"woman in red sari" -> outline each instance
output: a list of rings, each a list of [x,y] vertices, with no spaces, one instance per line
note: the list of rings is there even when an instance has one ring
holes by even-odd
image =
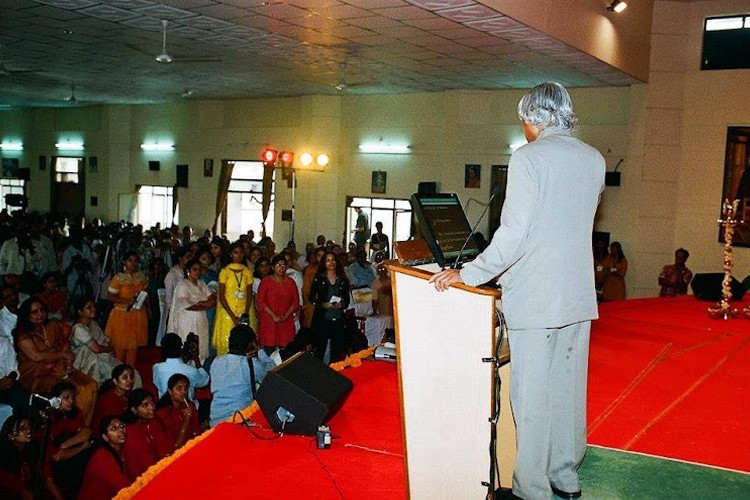
[[[169,438],[174,450],[178,449],[191,439],[199,435],[202,430],[198,418],[197,410],[193,402],[189,400],[188,395],[189,379],[181,373],[175,373],[168,379],[167,390],[157,404],[156,409],[156,415],[164,422]]]
[[[108,415],[121,415],[127,411],[128,407],[128,399],[135,382],[134,369],[130,366],[126,364],[120,364],[112,370],[112,378],[104,382],[99,392],[98,398],[94,410],[94,414],[91,425],[91,429],[98,429],[103,418]]]
[[[126,426],[118,416],[107,416],[102,420],[99,437],[101,441],[98,448],[94,452],[86,468],[83,484],[78,496],[79,500],[111,500],[121,489],[131,485],[131,479],[126,474],[121,453],[127,437]]]
[[[261,344],[269,355],[277,348],[283,348],[294,339],[295,332],[294,315],[300,308],[298,288],[293,279],[286,275],[287,265],[286,259],[283,253],[274,257],[271,262],[272,274],[263,278],[258,292],[257,305],[259,313],[259,327],[258,336]]]
[[[147,390],[141,388],[132,391],[129,398],[128,411],[124,414],[123,419],[127,424],[128,439],[123,449],[123,456],[127,474],[133,478],[137,478],[151,466],[174,451],[174,443],[168,435],[164,423],[155,414],[155,405],[153,397]]]

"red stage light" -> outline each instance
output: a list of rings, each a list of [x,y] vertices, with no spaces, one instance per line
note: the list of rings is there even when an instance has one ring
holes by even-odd
[[[292,165],[294,157],[294,153],[292,152],[286,151],[282,151],[279,156],[279,158],[281,162],[283,167],[289,167]]]
[[[278,154],[277,150],[269,148],[265,148],[261,154],[261,159],[265,166],[271,166],[275,164]]]

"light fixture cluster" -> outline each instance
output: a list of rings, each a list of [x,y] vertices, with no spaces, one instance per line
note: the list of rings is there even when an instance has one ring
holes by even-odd
[[[280,167],[286,169],[291,168],[293,164],[295,153],[290,151],[282,151],[279,153],[276,149],[267,146],[261,153],[261,160],[266,167]],[[303,152],[299,158],[300,164],[304,167],[309,167],[314,164],[318,167],[324,167],[328,165],[330,161],[329,155],[322,153],[314,155],[308,152]]]

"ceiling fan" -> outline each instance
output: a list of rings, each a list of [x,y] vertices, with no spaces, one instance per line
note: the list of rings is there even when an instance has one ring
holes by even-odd
[[[0,77],[6,77],[11,76],[16,74],[31,73],[35,71],[29,70],[16,70],[8,68],[3,60],[0,54]],[[0,45],[0,51],[5,48],[3,45]]]
[[[166,42],[168,20],[161,20],[162,28],[162,50],[155,58],[156,61],[160,63],[185,62],[222,62],[222,59],[218,58],[198,56],[192,57],[183,57],[173,56],[167,51]]]
[[[335,85],[335,89],[344,93],[349,87],[346,80],[346,75],[347,63],[348,62],[344,61],[339,64],[340,76],[339,82]]]

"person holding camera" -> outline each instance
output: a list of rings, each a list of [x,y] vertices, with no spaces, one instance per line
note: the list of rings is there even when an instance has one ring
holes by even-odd
[[[232,417],[235,411],[241,411],[250,405],[253,401],[254,395],[252,384],[261,384],[267,372],[277,366],[263,350],[259,349],[258,338],[251,327],[242,324],[233,328],[230,333],[228,354],[219,356],[211,363],[211,382],[212,398],[210,412],[210,425],[214,427]]]
[[[168,381],[173,374],[180,373],[186,376],[189,381],[189,399],[194,401],[194,389],[208,386],[210,378],[208,373],[201,365],[197,349],[183,349],[183,341],[176,333],[169,333],[162,339],[162,353],[164,361],[153,365],[153,381],[160,399],[167,391]],[[195,365],[194,367],[182,358],[187,352],[191,357],[190,361]]]
[[[63,253],[62,260],[62,273],[66,278],[66,283],[69,294],[74,302],[78,298],[93,294],[92,277],[92,254],[90,248],[83,242],[81,234],[78,231],[71,234],[69,244]]]

